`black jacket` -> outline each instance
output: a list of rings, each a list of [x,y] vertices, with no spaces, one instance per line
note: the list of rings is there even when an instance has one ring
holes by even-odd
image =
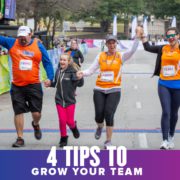
[[[60,104],[61,106],[66,107],[72,104],[76,104],[75,93],[77,85],[79,87],[83,86],[84,82],[84,79],[78,80],[76,75],[76,71],[73,67],[69,65],[67,69],[63,71],[62,71],[59,66],[55,74],[55,80],[51,83],[51,87],[55,87],[57,88],[56,92],[55,99],[56,104]]]
[[[143,42],[144,49],[149,52],[153,53],[157,53],[158,54],[156,59],[156,63],[153,75],[154,77],[155,75],[158,76],[160,75],[161,65],[161,59],[162,53],[162,49],[164,45],[154,46],[150,45],[149,42],[145,42],[144,44]]]
[[[71,54],[74,62],[80,67],[79,60],[80,58],[80,62],[83,63],[84,62],[84,58],[80,50],[78,49],[73,50],[73,49],[70,48],[64,51],[67,53],[73,53]]]

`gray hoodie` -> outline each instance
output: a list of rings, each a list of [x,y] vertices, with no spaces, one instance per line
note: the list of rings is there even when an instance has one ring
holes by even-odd
[[[84,85],[84,79],[78,80],[76,74],[77,71],[70,65],[69,64],[68,68],[63,71],[62,71],[60,67],[57,70],[55,74],[55,80],[56,81],[52,82],[51,86],[57,88],[56,92],[55,99],[56,104],[60,104],[61,106],[66,107],[72,104],[76,104],[75,93],[77,86],[80,87]]]

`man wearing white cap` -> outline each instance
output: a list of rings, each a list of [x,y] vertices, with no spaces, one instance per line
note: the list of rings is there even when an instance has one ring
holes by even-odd
[[[28,112],[32,112],[32,119],[33,117],[32,125],[34,129],[34,135],[36,139],[40,140],[42,136],[42,133],[40,128],[39,123],[41,116],[42,103],[43,95],[42,89],[39,77],[40,64],[41,60],[46,71],[48,79],[47,83],[53,80],[54,74],[52,64],[50,60],[46,50],[42,43],[36,39],[32,39],[32,34],[30,28],[26,26],[20,26],[17,35],[17,39],[13,38],[6,37],[0,36],[0,44],[9,50],[9,53],[11,57],[12,63],[12,81],[11,88],[10,93],[11,91],[11,97],[14,113],[14,120],[17,133],[17,139],[15,143],[13,143],[12,147],[21,147],[25,145],[23,137],[23,131],[24,119],[23,114]]]

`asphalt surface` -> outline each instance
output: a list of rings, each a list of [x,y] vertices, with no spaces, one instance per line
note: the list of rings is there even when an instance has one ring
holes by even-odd
[[[157,92],[157,84],[158,78],[156,77],[152,78],[156,56],[139,49],[129,61],[124,64],[123,70],[122,91],[121,100],[115,115],[115,123],[112,141],[113,145],[118,146],[122,145],[127,147],[127,149],[139,150],[140,149],[149,150],[151,149],[158,150],[162,139],[160,127],[161,108]],[[97,145],[103,149],[103,144],[105,140],[105,132],[104,130],[100,140],[95,140],[94,135],[96,124],[94,120],[93,91],[97,74],[95,74],[90,77],[85,78],[85,85],[81,88],[77,89],[77,101],[75,117],[81,134],[80,139],[74,139],[71,132],[68,130],[69,138],[68,145],[89,146]],[[40,123],[43,133],[43,138],[39,141],[34,138],[33,131],[31,125],[32,118],[30,113],[24,115],[25,119],[24,130],[24,137],[26,146],[19,149],[49,149],[54,145],[58,147],[59,140],[60,140],[58,120],[54,99],[55,93],[55,89],[51,88],[44,88],[44,99],[41,123]],[[16,134],[13,117],[13,112],[9,92],[0,96],[0,149],[13,149],[11,146],[16,139]],[[87,69],[93,61],[95,57],[100,50],[97,48],[91,48],[86,56],[82,69]],[[180,149],[180,126],[178,122],[175,138],[175,149]]]

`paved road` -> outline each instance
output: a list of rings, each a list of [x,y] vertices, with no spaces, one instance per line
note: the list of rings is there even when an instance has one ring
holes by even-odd
[[[160,124],[161,109],[157,93],[157,83],[158,79],[156,77],[151,78],[154,67],[156,56],[141,50],[136,52],[134,56],[129,61],[124,64],[123,71],[122,94],[120,103],[115,116],[115,128],[112,141],[113,144],[118,146],[123,145],[130,149],[159,149],[161,141]],[[93,88],[95,84],[96,74],[85,79],[85,85],[77,90],[77,94],[76,119],[82,136],[77,140],[73,138],[71,133],[69,131],[69,145],[82,145],[91,146],[96,145],[103,148],[103,143],[105,140],[105,134],[104,132],[102,138],[98,141],[94,139],[94,133],[96,126],[94,119],[94,110],[92,98],[93,94]],[[59,136],[57,115],[54,100],[55,89],[49,88],[44,89],[44,102],[41,126],[43,130],[43,137],[41,141],[34,140],[31,124],[32,119],[30,114],[25,115],[25,125],[24,137],[27,146],[21,149],[49,149],[53,145],[57,146],[60,138]],[[13,121],[13,113],[9,93],[0,96],[0,149],[12,149],[11,144],[15,141],[16,137]],[[89,50],[89,53],[83,66],[83,69],[87,68],[92,62],[99,51],[99,49],[94,48]],[[180,137],[179,133],[180,126],[178,122],[175,140],[176,149],[180,149]]]

